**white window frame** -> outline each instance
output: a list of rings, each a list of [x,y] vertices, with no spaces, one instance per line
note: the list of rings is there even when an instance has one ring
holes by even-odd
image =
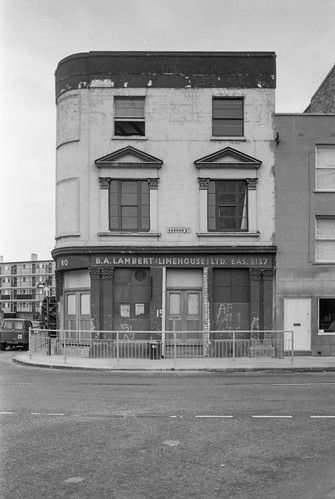
[[[145,113],[146,97],[142,95],[115,95],[114,98],[114,137],[119,138],[136,137],[145,138],[146,134],[146,126]],[[116,109],[116,102],[123,100],[126,100],[137,99],[143,100],[143,117],[131,116],[126,116],[118,115]],[[144,134],[116,134],[116,122],[123,122],[144,123]]]
[[[321,220],[333,220],[334,222],[334,233],[335,231],[335,216],[325,216],[319,215],[315,217],[315,246],[314,257],[315,263],[322,264],[335,264],[335,233],[333,238],[323,238],[317,237],[318,227],[318,221]],[[334,259],[332,260],[326,260],[318,259],[317,254],[317,248],[318,242],[333,242],[334,244]]]
[[[315,149],[315,191],[318,192],[335,192],[335,144],[316,144]],[[317,178],[318,170],[334,170],[334,187],[332,187],[322,188],[318,187],[318,183]],[[334,157],[334,163],[330,166],[324,166],[323,168],[317,163],[319,163],[319,159],[318,158],[320,154],[320,149],[333,149]]]

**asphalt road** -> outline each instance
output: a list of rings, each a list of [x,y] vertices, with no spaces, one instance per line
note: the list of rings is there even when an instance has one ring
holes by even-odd
[[[7,351],[0,354],[1,498],[148,498],[280,498],[329,499],[335,497],[335,373],[258,373],[137,374],[40,369],[12,364],[13,352]]]

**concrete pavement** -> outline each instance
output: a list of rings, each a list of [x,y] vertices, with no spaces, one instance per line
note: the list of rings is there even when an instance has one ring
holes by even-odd
[[[29,352],[19,352],[13,360],[17,363],[39,367],[44,367],[66,369],[104,370],[119,371],[236,371],[260,370],[311,371],[335,371],[335,357],[297,356],[293,359],[288,357],[280,359],[274,358],[225,358],[221,359],[213,358],[183,359],[161,359],[157,360],[143,359],[121,359],[118,361],[115,359],[95,359],[76,357],[68,357],[64,360],[64,356],[56,355],[52,355],[48,356],[39,354],[30,355]]]

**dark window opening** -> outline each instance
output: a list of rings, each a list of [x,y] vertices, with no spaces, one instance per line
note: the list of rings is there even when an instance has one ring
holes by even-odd
[[[115,97],[114,101],[115,105],[114,135],[119,136],[145,136],[144,98],[145,97]]]
[[[329,298],[324,298],[319,300],[319,330],[323,330],[325,332],[335,332],[335,299]]]
[[[150,198],[148,180],[141,180],[137,181],[133,180],[113,180],[110,182],[109,199],[109,227],[111,231],[115,230],[124,231],[150,231]]]
[[[243,180],[216,180],[209,182],[208,191],[208,231],[228,232],[243,231],[248,231],[248,215],[247,182]]]
[[[243,98],[213,98],[212,132],[212,136],[244,136],[244,119]]]
[[[214,309],[214,324],[215,330],[250,330],[250,278],[248,269],[214,269],[213,273]]]

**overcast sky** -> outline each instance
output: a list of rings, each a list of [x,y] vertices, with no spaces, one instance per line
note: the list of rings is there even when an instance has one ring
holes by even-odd
[[[335,33],[335,0],[0,0],[1,12],[0,50],[1,64],[0,103],[1,163],[0,217],[0,253],[6,261],[29,260],[31,252],[37,252],[40,259],[49,259],[54,246],[55,134],[54,72],[59,60],[73,53],[95,50],[196,51],[275,51],[277,55],[277,79],[276,112],[303,112],[313,94],[334,63]]]

